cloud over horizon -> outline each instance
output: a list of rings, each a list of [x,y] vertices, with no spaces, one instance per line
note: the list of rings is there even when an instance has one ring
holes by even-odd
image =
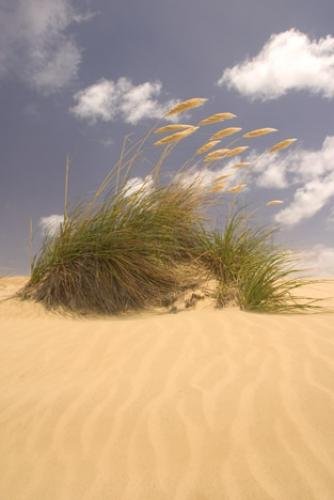
[[[176,100],[171,100],[162,104],[158,99],[162,91],[162,83],[159,81],[152,82],[148,81],[137,85],[133,84],[131,80],[125,77],[121,77],[117,81],[109,80],[103,78],[93,84],[78,92],[74,96],[75,104],[70,110],[77,118],[85,120],[92,123],[96,123],[97,121],[110,122],[118,118],[122,119],[126,123],[135,125],[141,120],[147,118],[162,118],[168,108],[174,104]]]
[[[318,244],[299,252],[299,263],[300,267],[304,269],[306,274],[311,275],[318,277],[326,277],[333,276],[334,272],[334,247],[330,247],[322,244]]]
[[[254,99],[266,100],[275,99],[291,91],[306,90],[314,94],[318,94],[327,98],[334,98],[334,36],[328,35],[318,39],[311,39],[309,35],[294,28],[287,31],[272,35],[255,57],[246,59],[242,62],[230,68],[225,69],[221,77],[218,81],[219,86],[226,86],[237,91],[244,96]]]
[[[89,20],[93,16],[89,12],[83,13],[74,8],[72,0],[13,0],[9,7],[0,6],[0,78],[14,77],[25,83],[32,88],[44,94],[50,94],[58,91],[70,83],[77,75],[82,58],[81,50],[77,42],[69,32],[71,25]]]

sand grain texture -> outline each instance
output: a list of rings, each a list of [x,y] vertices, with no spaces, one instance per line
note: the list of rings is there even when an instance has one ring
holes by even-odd
[[[39,305],[11,300],[0,303],[0,500],[328,500],[334,499],[334,316],[330,314],[277,316],[242,313],[236,309],[216,310],[206,304],[198,304],[196,309],[174,314],[147,314],[116,319],[75,319],[47,313]],[[1,281],[0,292],[5,298],[24,282],[22,278],[9,278]],[[334,295],[334,284],[330,283],[309,289],[309,294]]]

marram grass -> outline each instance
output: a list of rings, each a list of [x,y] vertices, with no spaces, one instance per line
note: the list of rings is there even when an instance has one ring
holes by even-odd
[[[299,271],[295,267],[296,259],[288,252],[273,243],[273,230],[264,228],[254,228],[247,214],[240,211],[229,216],[222,232],[211,232],[203,233],[202,246],[203,246],[202,261],[206,267],[218,281],[216,296],[218,306],[222,307],[231,302],[238,305],[242,310],[260,312],[278,313],[313,312],[319,310],[316,300],[308,297],[296,297],[294,292],[304,285],[314,282],[296,277]]]
[[[233,193],[233,198],[246,188],[246,184],[233,184],[233,173],[212,173],[211,184],[203,186],[197,181],[181,182],[182,177],[192,174],[182,167],[167,184],[160,179],[164,162],[181,140],[191,135],[203,126],[212,125],[237,117],[232,113],[214,113],[194,124],[170,124],[152,128],[143,137],[126,148],[127,138],[124,142],[119,160],[103,181],[91,199],[68,211],[59,232],[51,237],[46,237],[40,251],[33,261],[31,278],[20,294],[21,298],[39,301],[49,308],[60,308],[78,313],[93,313],[114,314],[131,310],[138,310],[164,304],[187,288],[196,286],[205,276],[210,279],[214,277],[217,283],[216,300],[221,307],[232,300],[243,310],[277,312],[290,312],[312,310],[315,306],[311,299],[295,299],[293,292],[307,282],[295,277],[288,253],[272,245],[272,232],[255,228],[248,224],[247,214],[238,213],[228,217],[221,231],[210,230],[210,220],[206,221],[206,208],[225,200],[225,193]],[[217,131],[195,150],[195,156],[208,153],[199,160],[204,164],[217,161],[223,162],[246,151],[249,147],[241,145],[232,148],[220,148],[207,153],[224,138],[241,131],[241,127],[230,127]],[[152,144],[165,147],[143,183],[137,188],[129,181],[137,162],[143,158],[145,145],[152,135],[173,132]],[[203,105],[207,99],[192,98],[175,105],[165,116],[175,116]],[[261,128],[244,134],[244,138],[254,138],[277,131],[272,128]],[[296,139],[285,139],[268,148],[276,153],[292,144]],[[235,169],[249,166],[247,160],[235,162]],[[271,200],[267,205],[278,205],[281,200]]]
[[[62,307],[66,309],[82,313],[117,313],[161,304],[170,295],[182,290],[187,282],[196,280],[194,272],[188,272],[194,264],[192,250],[198,239],[202,222],[202,216],[199,210],[205,201],[202,193],[194,187],[184,188],[175,184],[155,189],[148,193],[141,191],[129,195],[125,192],[110,196],[91,213],[85,213],[85,207],[70,215],[58,234],[46,240],[42,249],[34,263],[30,281],[22,292],[22,296],[39,301],[49,308]]]

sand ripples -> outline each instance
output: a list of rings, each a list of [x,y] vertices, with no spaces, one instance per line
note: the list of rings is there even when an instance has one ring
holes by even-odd
[[[333,317],[326,314],[310,316],[275,316],[247,314],[235,310],[217,311],[208,309],[170,315],[114,320],[74,320],[40,315],[26,319],[19,317],[3,322],[0,338],[0,448],[0,498],[6,500],[223,500],[300,500],[332,500],[334,493],[334,357]]]

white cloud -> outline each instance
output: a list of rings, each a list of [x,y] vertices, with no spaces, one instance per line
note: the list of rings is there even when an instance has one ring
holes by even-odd
[[[176,102],[172,101],[161,104],[157,99],[161,93],[162,87],[161,82],[146,82],[135,86],[128,78],[122,77],[116,81],[103,79],[80,91],[74,95],[75,104],[70,111],[79,118],[94,123],[99,120],[106,122],[112,121],[119,117],[126,123],[135,124],[145,118],[162,118],[167,109]]]
[[[6,7],[0,6],[0,77],[14,76],[37,90],[47,94],[57,91],[65,86],[76,77],[81,60],[81,51],[75,40],[68,31],[73,23],[84,22],[90,18],[91,14],[77,12],[72,5],[72,0],[11,0]]]
[[[300,258],[298,262],[300,262],[302,267],[306,270],[307,274],[311,276],[322,277],[330,277],[334,276],[334,247],[329,247],[324,245],[318,244],[311,248],[312,249],[305,250],[299,253]]]
[[[257,99],[267,100],[276,98],[285,94],[291,90],[300,90],[304,89],[328,98],[334,98],[334,36],[329,35],[314,41],[306,34],[295,29],[291,29],[281,33],[272,35],[257,55],[225,70],[217,85],[226,85],[237,90],[241,94]]]
[[[283,156],[277,155],[273,156],[269,154],[264,156],[253,166],[253,176],[257,185],[261,187],[281,189],[291,187],[295,187],[294,197],[292,201],[289,205],[278,212],[275,218],[277,222],[291,226],[303,220],[311,217],[321,210],[334,195],[334,136],[328,136],[324,141],[321,148],[315,151],[303,149],[297,149]]]
[[[41,229],[44,235],[53,236],[59,231],[61,225],[64,221],[64,215],[59,215],[55,214],[49,216],[41,217],[39,221],[39,226]]]
[[[152,191],[154,184],[153,178],[152,175],[147,175],[145,178],[137,177],[130,178],[126,183],[123,189],[123,191],[126,197],[136,193],[140,191],[142,191],[143,195],[148,194]]]
[[[293,225],[303,220],[311,217],[321,210],[334,195],[334,169],[331,174],[305,183],[305,185],[297,189],[294,195],[294,198],[288,207],[280,211],[275,218],[277,222],[287,225]]]
[[[285,155],[281,156],[277,155],[265,154],[257,160],[255,155],[249,157],[249,161],[254,161],[253,171],[258,174],[257,179],[257,185],[266,188],[273,188],[280,189],[288,187],[287,171],[291,163],[290,159],[292,155]]]
[[[304,220],[312,217],[334,199],[334,136],[327,136],[319,150],[309,150],[301,148],[278,154],[264,154],[260,155],[254,150],[242,159],[251,163],[247,169],[238,169],[230,168],[239,161],[237,157],[224,165],[224,161],[216,166],[207,168],[200,165],[195,165],[175,178],[187,185],[196,182],[204,188],[210,186],[216,178],[227,173],[232,175],[226,180],[227,187],[237,183],[245,183],[249,186],[254,185],[261,188],[272,189],[289,190],[282,198],[288,200],[293,189],[292,200],[282,207],[275,215],[276,222],[288,226],[292,226]]]

